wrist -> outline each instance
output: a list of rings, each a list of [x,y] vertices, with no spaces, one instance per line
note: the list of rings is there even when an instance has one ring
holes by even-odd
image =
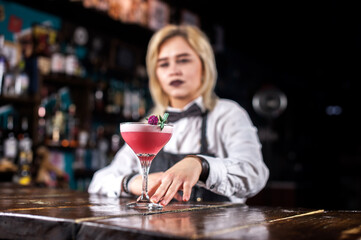
[[[207,160],[199,156],[195,155],[189,155],[186,157],[193,157],[198,159],[201,165],[201,172],[199,177],[199,181],[203,181],[201,182],[206,183],[207,180],[209,175],[209,164]]]

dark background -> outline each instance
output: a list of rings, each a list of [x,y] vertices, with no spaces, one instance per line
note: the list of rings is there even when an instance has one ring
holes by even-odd
[[[361,153],[359,101],[361,23],[356,6],[344,1],[243,1],[171,0],[166,2],[172,6],[172,21],[176,23],[181,10],[185,8],[199,15],[202,29],[206,32],[213,44],[217,43],[216,27],[222,27],[224,40],[223,50],[216,53],[219,76],[216,92],[219,96],[235,100],[247,110],[260,133],[268,132],[273,138],[261,134],[265,162],[269,166],[271,175],[267,188],[254,199],[254,204],[281,205],[330,209],[361,209]],[[46,1],[15,1],[62,17],[68,21],[75,22],[135,44],[144,52],[152,32],[133,25],[122,25],[95,11],[82,9],[80,4],[70,4],[66,1]],[[257,91],[270,86],[276,87],[287,96],[288,104],[284,112],[276,118],[270,119],[258,115],[252,107],[252,99]],[[326,114],[329,106],[342,110],[337,114]]]
[[[361,181],[359,176],[361,167],[360,119],[358,112],[360,100],[358,99],[360,82],[360,16],[356,11],[356,7],[349,3],[341,1],[243,1],[237,2],[237,6],[229,1],[217,2],[207,5],[207,1],[202,1],[195,11],[202,12],[207,20],[206,23],[214,21],[224,27],[225,51],[217,56],[219,71],[219,82],[217,90],[219,96],[234,99],[246,108],[259,131],[269,130],[276,138],[262,138],[264,158],[271,171],[269,188],[274,189],[263,196],[270,205],[275,194],[284,199],[284,205],[291,202],[298,206],[345,209],[361,209]],[[288,103],[286,110],[278,117],[271,120],[258,115],[252,107],[252,98],[257,91],[268,86],[275,86],[287,95]],[[339,114],[326,113],[331,108],[341,109]],[[203,28],[211,32],[208,23]]]

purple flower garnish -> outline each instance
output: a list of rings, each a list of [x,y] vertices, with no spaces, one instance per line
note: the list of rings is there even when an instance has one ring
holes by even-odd
[[[148,124],[155,125],[159,124],[158,123],[158,117],[154,116],[156,115],[151,115],[148,119]]]
[[[165,113],[163,117],[162,117],[159,115],[158,117],[154,115],[152,115],[148,118],[145,119],[148,121],[148,124],[153,125],[159,125],[159,126],[162,131],[166,123],[167,119],[169,115],[169,113]]]

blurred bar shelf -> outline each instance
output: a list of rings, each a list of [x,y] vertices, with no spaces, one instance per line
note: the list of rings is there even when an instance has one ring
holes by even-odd
[[[76,77],[63,76],[49,75],[45,75],[47,76],[43,76],[43,83],[48,84],[56,85],[69,86],[73,87],[86,88],[95,89],[96,87],[96,83],[95,83],[90,80],[86,78]]]
[[[1,105],[10,104],[22,104],[31,105],[35,104],[40,103],[40,97],[38,96],[0,96],[0,103]]]

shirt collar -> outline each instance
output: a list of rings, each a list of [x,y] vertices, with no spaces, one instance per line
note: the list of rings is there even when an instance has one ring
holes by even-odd
[[[182,109],[174,108],[175,107],[168,106],[166,110],[168,111],[177,112],[181,112],[186,110],[195,103],[196,104],[201,108],[202,112],[205,112],[205,107],[203,103],[203,98],[204,97],[200,96],[198,97],[194,100],[189,103]]]

